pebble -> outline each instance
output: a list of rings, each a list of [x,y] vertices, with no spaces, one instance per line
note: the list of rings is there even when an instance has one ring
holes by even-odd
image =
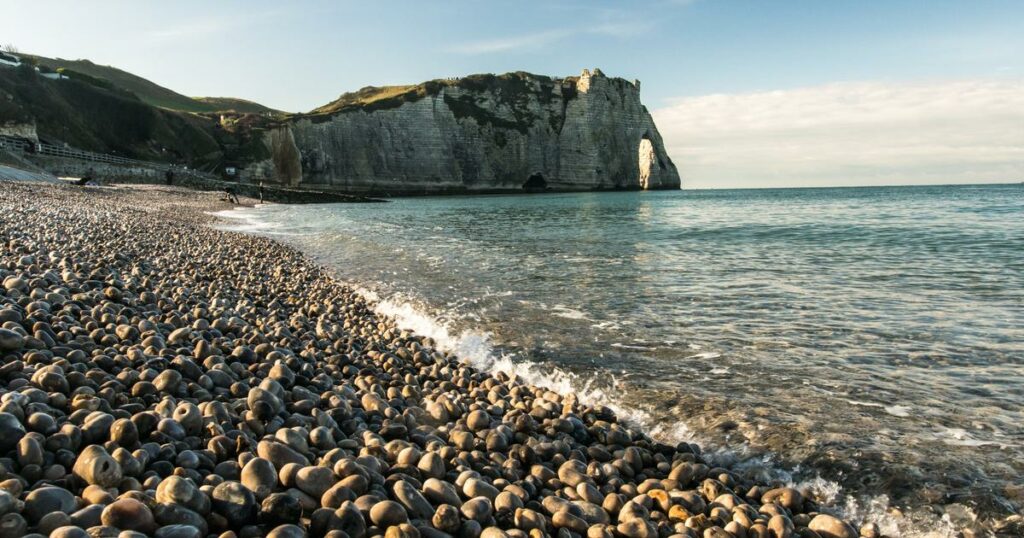
[[[122,498],[106,506],[102,511],[100,519],[102,524],[122,530],[132,530],[147,533],[152,532],[156,527],[154,518],[149,508],[143,503],[136,499],[130,498]]]
[[[74,494],[69,491],[59,487],[45,486],[29,491],[25,497],[23,513],[33,522],[37,522],[44,516],[53,512],[58,512],[70,513],[74,511],[77,505]]]
[[[260,516],[263,523],[276,524],[296,523],[302,515],[302,508],[299,502],[295,497],[282,493],[273,493],[266,497],[262,502]]]
[[[241,483],[234,481],[225,481],[215,487],[212,492],[212,510],[225,518],[231,527],[238,527],[255,520],[257,504],[255,495]]]
[[[384,528],[406,522],[408,521],[408,516],[406,511],[399,503],[392,501],[382,501],[375,504],[371,509],[369,513],[371,522],[379,527]]]
[[[90,445],[84,449],[75,461],[73,473],[90,485],[96,485],[104,487],[114,487],[119,484],[123,476],[121,466],[101,445]]]
[[[431,520],[435,528],[443,532],[450,534],[456,534],[461,527],[462,521],[459,514],[459,510],[453,506],[448,504],[441,504],[436,510]]]
[[[315,498],[321,498],[338,480],[329,468],[314,466],[308,466],[300,469],[296,476],[295,482],[297,487],[304,492]]]
[[[860,535],[851,525],[831,515],[825,514],[819,514],[810,521],[808,528],[818,533],[821,538],[858,538]]]
[[[475,497],[463,502],[461,509],[462,513],[467,519],[474,520],[482,524],[487,523],[491,517],[493,507],[489,498],[485,497]]]
[[[0,538],[29,536],[149,538],[294,538],[535,538],[782,537],[858,538],[850,523],[824,514],[798,490],[734,469],[714,468],[692,444],[666,445],[619,421],[611,410],[530,385],[517,377],[481,371],[373,311],[371,303],[295,250],[265,238],[218,231],[208,226],[215,204],[207,195],[178,189],[111,188],[100,191],[4,183],[0,195],[0,358]]]

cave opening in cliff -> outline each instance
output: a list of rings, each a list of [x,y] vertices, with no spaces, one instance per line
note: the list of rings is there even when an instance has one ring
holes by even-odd
[[[657,157],[654,146],[648,137],[644,136],[641,140],[639,146],[639,185],[641,189],[648,189],[650,186],[651,175],[654,163],[660,160]]]
[[[533,173],[522,186],[524,191],[531,192],[537,192],[547,190],[547,182],[543,175],[539,173]]]

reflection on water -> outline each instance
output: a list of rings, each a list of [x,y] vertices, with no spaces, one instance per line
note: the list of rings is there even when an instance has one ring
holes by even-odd
[[[966,503],[985,517],[1020,510],[1024,445],[1024,190],[1019,186],[711,191],[401,199],[386,205],[267,206],[252,213],[255,229],[280,234],[350,279],[398,305],[414,306],[459,341],[487,344],[464,352],[499,357],[550,376],[568,376],[571,387],[607,397],[664,432],[684,432],[737,455],[771,454],[778,466],[837,481],[849,492],[887,495],[898,504],[949,506]]]

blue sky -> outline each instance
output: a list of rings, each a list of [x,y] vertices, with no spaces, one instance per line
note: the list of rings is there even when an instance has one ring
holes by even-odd
[[[695,167],[680,166],[691,186],[734,186],[790,184],[861,184],[896,181],[916,182],[1024,180],[1024,165],[1015,165],[1024,137],[1014,126],[1021,118],[1014,95],[1024,75],[1024,1],[733,1],[725,0],[437,2],[203,2],[193,1],[55,2],[5,1],[5,15],[0,22],[0,43],[12,43],[23,51],[115,65],[186,94],[244,97],[291,112],[311,109],[361,86],[405,83],[480,72],[523,70],[552,75],[577,74],[583,67],[599,67],[608,74],[643,81],[643,99],[654,112],[674,157],[694,160]],[[896,131],[912,133],[914,126],[946,117],[967,123],[979,110],[956,108],[966,94],[1004,129],[994,133],[990,126],[975,126],[993,140],[958,141],[985,155],[983,161],[902,163],[898,168],[887,162],[820,163],[830,170],[804,170],[800,178],[785,179],[794,172],[780,161],[769,179],[764,163],[734,169],[742,155],[729,155],[730,139],[702,140],[688,125],[711,122],[722,135],[752,126],[746,121],[729,128],[730,117],[756,112],[763,102],[779,103],[777,92],[787,92],[788,117],[774,117],[782,131],[763,142],[793,148],[792,129],[799,130],[805,112],[795,99],[804,99],[820,113],[858,104],[866,118],[894,111],[887,105],[927,97],[935,106],[918,110],[927,117],[906,119]],[[723,160],[699,161],[710,153],[693,154],[712,141]],[[892,133],[891,117],[886,116],[875,127]],[[996,159],[991,153],[996,145],[1009,152]],[[931,140],[928,145],[938,152],[946,140]],[[755,131],[743,143],[757,145]],[[846,123],[844,136],[858,138]],[[979,99],[978,91],[996,93]],[[875,137],[869,127],[862,138]]]

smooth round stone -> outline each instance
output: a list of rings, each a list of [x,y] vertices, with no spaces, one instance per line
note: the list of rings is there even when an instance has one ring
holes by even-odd
[[[284,404],[276,395],[271,392],[259,387],[254,387],[248,392],[247,403],[248,407],[253,414],[260,420],[270,420],[276,416],[284,410]]]
[[[156,489],[156,498],[157,502],[171,505],[179,505],[184,508],[195,511],[204,512],[208,502],[205,495],[200,491],[192,481],[177,475],[171,475],[160,482]]]
[[[468,497],[485,497],[490,500],[492,500],[496,498],[499,492],[497,488],[478,478],[471,478],[466,481],[463,487],[463,493]]]
[[[306,538],[306,533],[301,527],[291,524],[286,524],[276,527],[267,534],[267,538]]]
[[[568,510],[563,510],[556,513],[552,516],[552,523],[554,527],[560,529],[564,528],[581,535],[586,533],[589,527],[584,520],[571,514]]]
[[[490,527],[483,529],[479,538],[508,538],[509,535],[503,530],[497,527]]]
[[[433,507],[417,489],[404,480],[400,480],[394,483],[393,490],[396,499],[407,509],[408,515],[414,519],[428,519],[433,515],[434,511]]]
[[[475,497],[462,504],[461,512],[467,519],[474,520],[485,525],[492,515],[493,509],[491,501],[486,497]]]
[[[408,521],[408,516],[406,511],[403,506],[396,502],[392,501],[382,501],[375,504],[371,509],[369,513],[371,521],[382,530],[393,525],[397,525]]]
[[[6,412],[0,412],[0,453],[6,453],[15,448],[21,439],[25,436],[26,432],[23,425],[16,416]]]
[[[794,532],[794,526],[791,520],[787,517],[783,515],[775,515],[770,518],[768,522],[768,529],[771,534],[778,537],[791,536]]]
[[[153,509],[153,514],[156,521],[160,526],[175,525],[188,525],[198,528],[205,535],[208,528],[208,524],[203,516],[196,512],[178,504],[157,504]]]
[[[761,499],[762,504],[777,503],[795,513],[801,509],[803,505],[803,496],[797,489],[788,487],[773,489],[765,492]]]
[[[422,490],[426,498],[435,505],[446,504],[455,506],[461,504],[461,499],[455,487],[451,484],[434,478],[430,478],[424,482]]]
[[[0,537],[5,538],[19,538],[27,534],[28,527],[28,523],[19,513],[7,513],[0,517]]]
[[[72,525],[67,525],[65,526],[59,527],[49,532],[49,538],[91,538],[88,532],[80,527]]]
[[[92,485],[97,485],[108,488],[117,486],[123,477],[121,466],[101,445],[90,445],[83,450],[76,460],[73,469],[73,474]]]
[[[545,530],[546,522],[543,516],[539,513],[530,509],[519,509],[515,511],[514,519],[514,523],[517,528],[529,531],[536,529],[541,531]]]
[[[261,440],[257,446],[257,452],[260,457],[269,461],[274,464],[275,468],[280,468],[289,463],[293,463],[304,467],[309,465],[309,461],[301,454],[290,447],[282,443],[268,440]]]
[[[325,467],[315,466],[309,466],[299,470],[295,479],[296,486],[302,491],[313,497],[318,499],[337,482],[337,478],[331,470]]]
[[[458,509],[451,505],[447,504],[442,504],[436,510],[431,520],[434,527],[439,530],[452,535],[458,532],[462,524]]]
[[[92,504],[81,509],[71,514],[71,524],[85,529],[102,524],[102,513],[107,506],[96,504]]]
[[[8,329],[0,328],[0,352],[8,352],[20,350],[25,344],[25,337],[14,331]]]
[[[577,460],[569,460],[560,466],[558,470],[558,478],[567,485],[574,488],[580,484],[589,480],[589,478],[586,474],[586,465]]]
[[[444,459],[438,454],[434,452],[428,452],[421,457],[417,465],[417,469],[421,472],[424,477],[429,478],[441,479],[444,478],[446,467]]]
[[[399,525],[388,527],[384,536],[386,538],[422,538],[419,532],[415,527],[408,523],[404,523]]]
[[[76,508],[77,504],[74,496],[71,492],[59,487],[47,486],[30,491],[25,498],[25,507],[23,512],[30,521],[37,522],[47,514],[58,511],[71,514]]]
[[[459,533],[460,538],[478,538],[482,532],[482,527],[480,523],[474,520],[466,520],[460,528]],[[563,537],[567,538],[571,537]]]
[[[123,498],[113,502],[104,508],[100,517],[102,524],[124,530],[133,530],[147,533],[152,531],[155,527],[155,521],[151,510],[144,504],[136,499],[128,498]]]
[[[300,502],[294,497],[284,493],[273,493],[264,499],[261,506],[261,520],[265,520],[266,523],[279,525],[298,522],[302,512],[302,508]]]
[[[57,528],[71,525],[71,520],[69,514],[62,512],[52,512],[42,517],[37,525],[37,530],[43,534],[49,534]]]
[[[490,423],[490,417],[487,412],[480,410],[474,410],[466,417],[466,423],[468,428],[473,431],[480,431],[489,427]]]
[[[240,526],[253,520],[256,515],[256,499],[253,493],[240,483],[233,481],[226,481],[215,487],[211,495],[213,511],[225,518],[232,527]]]
[[[523,508],[524,505],[520,497],[508,491],[503,491],[497,495],[494,501],[494,508],[496,512],[513,512],[518,508]]]
[[[246,463],[241,472],[241,481],[244,486],[254,493],[257,499],[264,499],[274,490],[278,482],[278,473],[274,465],[269,461],[260,457],[256,457]]]
[[[833,516],[826,514],[819,514],[810,521],[808,528],[816,532],[823,538],[858,538],[859,534],[851,525]]]
[[[157,530],[154,535],[155,538],[203,538],[203,535],[199,529],[190,525],[175,524],[163,526]]]
[[[659,534],[654,526],[651,522],[641,519],[634,519],[629,521],[620,523],[615,528],[617,533],[627,538],[658,538]]]

